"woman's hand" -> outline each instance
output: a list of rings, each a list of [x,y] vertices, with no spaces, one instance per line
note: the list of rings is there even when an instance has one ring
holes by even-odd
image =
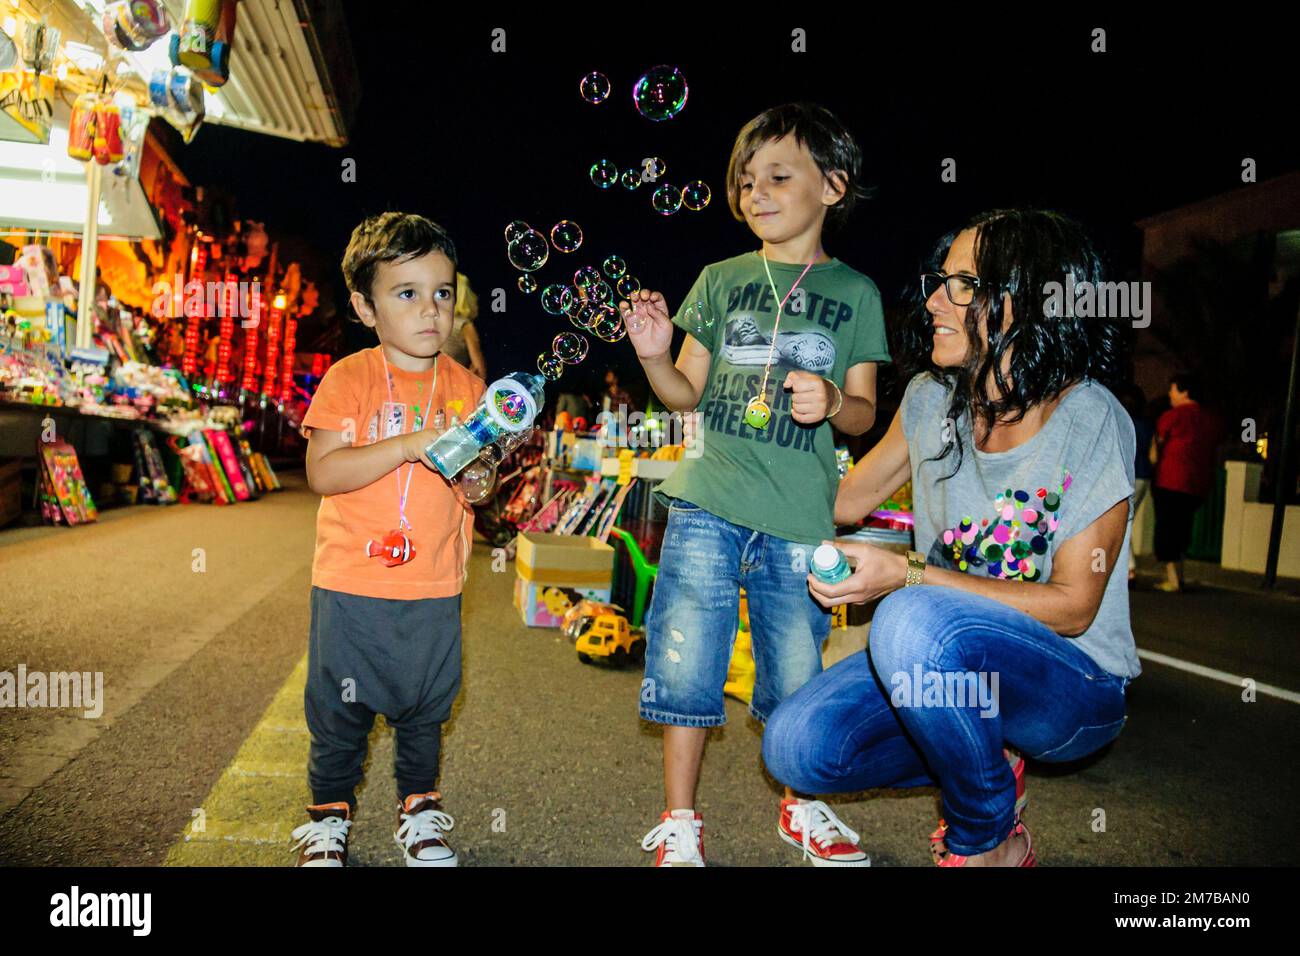
[[[641,360],[657,359],[667,355],[671,347],[673,328],[667,304],[661,293],[642,288],[618,305],[634,349]]]
[[[811,594],[823,606],[829,608],[844,604],[860,604],[877,600],[905,585],[907,569],[906,557],[864,542],[849,541],[835,542],[822,542],[835,545],[850,559],[856,559],[856,567],[850,577],[836,584],[825,584],[810,573],[807,580]]]

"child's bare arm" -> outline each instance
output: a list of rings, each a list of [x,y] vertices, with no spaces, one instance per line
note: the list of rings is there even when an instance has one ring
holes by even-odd
[[[845,435],[860,435],[870,430],[875,423],[877,411],[876,394],[877,365],[873,362],[864,362],[850,367],[846,372],[843,393],[843,403],[837,413],[830,418],[831,424]]]
[[[620,304],[628,334],[653,390],[663,404],[671,411],[690,411],[696,408],[703,393],[711,361],[711,353],[693,337],[688,334],[675,364],[670,357],[672,326],[665,301],[660,293],[642,289]]]
[[[407,462],[427,462],[422,451],[439,436],[437,431],[427,430],[396,436],[368,445],[355,447],[344,441],[342,432],[317,429],[311,429],[306,458],[306,469],[309,486],[316,494],[329,495],[345,493],[367,486]]]

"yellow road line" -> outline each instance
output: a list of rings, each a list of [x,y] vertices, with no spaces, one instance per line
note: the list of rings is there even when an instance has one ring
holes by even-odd
[[[165,866],[284,866],[292,864],[290,832],[303,816],[303,807],[312,802],[306,776],[309,741],[302,705],[308,661],[304,655],[213,787],[181,839],[169,851]]]

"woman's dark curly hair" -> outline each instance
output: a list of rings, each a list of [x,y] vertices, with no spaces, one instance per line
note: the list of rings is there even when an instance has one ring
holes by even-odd
[[[1074,309],[1050,309],[1048,282],[1067,288],[1067,275],[1073,274],[1075,283],[1102,283],[1102,262],[1080,223],[1058,213],[1038,210],[997,210],[984,213],[938,240],[924,271],[939,272],[949,249],[961,230],[975,229],[974,272],[982,280],[966,313],[965,328],[970,347],[967,361],[959,368],[942,368],[932,362],[933,324],[918,283],[913,290],[910,314],[898,336],[899,365],[906,381],[919,372],[927,372],[952,392],[947,417],[957,423],[966,412],[990,430],[995,422],[1015,423],[1032,407],[1055,398],[1070,384],[1087,377],[1109,386],[1124,380],[1126,354],[1123,318],[1116,316],[1084,317],[1073,314]],[[959,434],[935,459],[945,459],[956,444],[957,458],[953,473],[960,467],[964,452]],[[988,349],[984,349],[979,331],[981,320],[987,323]],[[1008,323],[1002,306],[1005,295],[1010,297],[1012,321]],[[992,379],[997,397],[990,397],[987,383]],[[1003,365],[1009,352],[1009,376],[1004,376]]]

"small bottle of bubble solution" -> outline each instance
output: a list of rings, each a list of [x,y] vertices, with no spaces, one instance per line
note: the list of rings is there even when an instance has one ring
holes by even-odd
[[[847,579],[852,573],[844,553],[834,546],[824,544],[815,549],[812,558],[812,574],[820,581],[827,584],[835,584]]]

